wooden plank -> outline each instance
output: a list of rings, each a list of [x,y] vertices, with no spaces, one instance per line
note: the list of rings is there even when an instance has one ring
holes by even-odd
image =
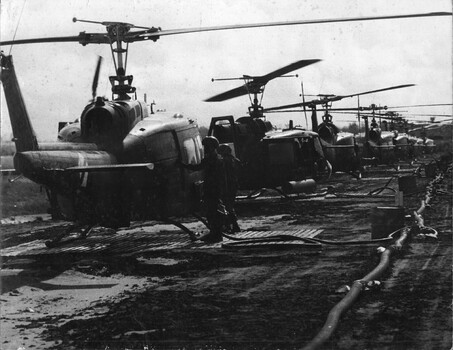
[[[1,250],[1,256],[19,256],[42,255],[65,254],[77,253],[82,254],[93,254],[100,253],[107,254],[138,253],[148,251],[156,251],[180,249],[216,249],[221,248],[222,243],[235,242],[257,238],[269,237],[281,235],[292,236],[299,238],[313,238],[324,230],[313,227],[304,227],[302,228],[293,230],[255,231],[244,231],[233,236],[239,240],[230,240],[226,238],[222,242],[214,243],[207,243],[200,241],[192,242],[187,235],[177,233],[173,234],[169,233],[164,234],[146,233],[133,233],[125,234],[89,236],[87,238],[69,242],[58,247],[50,248],[45,247],[44,241],[35,241],[26,243],[13,247],[6,248]],[[253,245],[264,244],[271,246],[286,244],[296,244],[294,240],[285,242],[271,242],[249,243]],[[298,242],[297,244],[303,244],[303,242]]]

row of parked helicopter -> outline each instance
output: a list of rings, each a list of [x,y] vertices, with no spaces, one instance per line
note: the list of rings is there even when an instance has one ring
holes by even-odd
[[[200,131],[195,121],[177,114],[155,111],[145,102],[130,97],[135,93],[132,75],[126,75],[125,57],[128,49],[121,44],[144,40],[155,41],[165,35],[196,32],[204,30],[163,30],[154,27],[145,29],[121,22],[102,22],[108,32],[99,34],[81,32],[79,36],[5,41],[1,45],[38,43],[60,41],[77,41],[83,45],[94,43],[109,43],[115,61],[116,75],[110,77],[112,88],[112,100],[95,95],[100,66],[98,62],[93,83],[93,100],[85,108],[76,122],[64,125],[59,131],[59,143],[38,143],[22,97],[11,56],[1,55],[1,78],[7,103],[16,146],[14,161],[16,171],[46,188],[53,212],[87,226],[99,225],[116,228],[129,225],[132,219],[158,219],[166,221],[198,211],[202,186],[202,173],[189,171],[178,166],[178,162],[199,163],[203,156]],[[414,138],[395,130],[383,130],[376,121],[377,117],[384,120],[391,117],[375,114],[377,108],[371,107],[370,113],[362,114],[367,129],[362,138],[339,131],[328,112],[328,105],[343,98],[412,86],[411,84],[391,87],[344,96],[324,96],[316,100],[264,109],[258,101],[258,96],[270,80],[314,63],[320,60],[300,60],[261,77],[243,76],[245,83],[239,87],[205,100],[210,102],[221,101],[247,94],[254,98],[248,115],[235,120],[233,116],[213,117],[207,134],[217,137],[220,143],[229,144],[243,165],[240,177],[240,189],[255,192],[263,188],[278,188],[291,182],[293,191],[301,190],[308,179],[319,180],[336,171],[346,172],[359,176],[364,160],[372,160],[380,163],[393,164],[400,159],[411,159],[434,146],[431,140]],[[295,107],[312,109],[312,131],[291,124],[288,129],[276,130],[263,114]],[[316,116],[318,104],[324,106],[325,112],[319,125]],[[227,26],[209,30],[219,30],[244,28],[248,26]],[[405,15],[400,17],[413,17],[447,15],[437,14]],[[319,23],[315,21],[301,21],[296,24]],[[385,19],[390,17],[373,17],[364,19]]]

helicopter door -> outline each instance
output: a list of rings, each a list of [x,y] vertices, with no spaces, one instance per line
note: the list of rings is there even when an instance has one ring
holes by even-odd
[[[203,150],[201,142],[201,138],[198,134],[196,138],[190,138],[183,141],[183,148],[184,152],[183,157],[183,162],[187,164],[197,164],[201,163],[201,159],[203,158]]]
[[[141,158],[133,160],[136,162],[152,162],[155,166],[153,171],[148,171],[138,170],[129,172],[129,180],[133,185],[133,191],[132,195],[133,199],[134,213],[137,219],[143,219],[155,217],[165,217],[169,213],[173,213],[174,204],[179,202],[176,197],[179,193],[181,189],[181,177],[179,169],[174,165],[179,155],[179,150],[175,133],[171,129],[156,133],[151,133],[141,139],[144,144],[145,153],[136,156]]]
[[[217,138],[220,144],[225,144],[230,146],[233,155],[237,157],[238,156],[236,148],[236,139],[234,118],[231,116],[224,116],[222,117],[216,117],[212,118],[208,133],[209,136],[213,136]]]
[[[297,160],[299,172],[302,178],[313,177],[317,176],[317,172],[323,169],[318,169],[318,165],[323,166],[324,162],[322,161],[325,157],[320,138],[318,137],[302,137],[297,140],[298,147],[297,154]]]
[[[183,187],[187,205],[193,209],[191,210],[198,210],[200,205],[203,191],[202,172],[200,171],[189,171],[181,168],[183,175]],[[196,135],[189,138],[184,139],[182,143],[182,161],[186,164],[191,164],[193,165],[200,164],[204,154],[200,135]]]
[[[267,167],[266,175],[268,179],[272,183],[278,184],[292,177],[296,165],[295,144],[293,139],[285,139],[283,140],[275,140],[269,143],[267,149],[268,159],[266,169]]]

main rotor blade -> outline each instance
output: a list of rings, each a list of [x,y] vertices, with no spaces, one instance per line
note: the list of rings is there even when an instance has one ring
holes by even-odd
[[[167,30],[163,30],[155,34],[155,36],[172,35],[199,32],[214,31],[223,30],[240,29],[261,27],[282,26],[310,24],[334,23],[339,22],[364,21],[371,20],[392,19],[425,17],[440,16],[451,16],[452,12],[432,12],[430,13],[410,14],[402,15],[380,16],[361,17],[349,18],[322,19],[290,21],[274,22],[250,24],[217,26],[211,27]]]
[[[405,85],[400,85],[386,88],[375,90],[359,93],[348,95],[340,96],[336,96],[332,98],[334,99],[342,99],[344,98],[357,96],[374,93],[384,91],[390,90],[403,88],[408,87],[415,86],[415,84],[403,84]]]
[[[317,103],[312,103],[315,101],[306,101],[308,102],[297,103],[279,106],[272,107],[266,108],[262,111],[264,112],[268,112],[282,110],[292,108],[308,106],[316,104]]]
[[[220,94],[211,97],[205,100],[207,102],[217,102],[226,100],[248,94],[251,90],[265,85],[269,81],[273,79],[293,71],[312,64],[321,61],[318,59],[311,59],[309,60],[302,60],[298,61],[276,70],[268,74],[261,76],[256,77],[251,81],[239,87],[232,89]]]
[[[361,114],[363,114],[370,113],[368,109],[346,108],[341,108],[327,109],[327,110],[323,108],[324,109],[318,109],[317,112],[334,112],[340,114],[352,114],[357,115],[357,112],[361,112]],[[300,113],[304,110],[296,109],[273,110],[270,110],[264,109],[264,112],[269,113]],[[398,113],[404,112],[408,112],[406,111],[398,111]],[[375,115],[379,115],[377,112]]]
[[[415,105],[397,106],[393,106],[388,108],[402,108],[417,107],[421,107],[438,106],[452,106],[453,104],[451,103],[440,103],[436,104],[425,104]]]
[[[331,102],[338,101],[344,98],[357,96],[379,92],[390,90],[403,88],[408,87],[415,86],[415,84],[406,84],[380,89],[359,93],[348,95],[342,95],[330,97],[325,97],[321,99],[314,100],[305,102],[292,104],[273,107],[268,108],[264,109],[264,112],[285,109],[290,108],[319,105],[325,104]]]
[[[396,121],[405,119],[405,117],[403,116],[394,116],[383,114],[374,114],[374,115],[370,113],[362,113],[361,112],[360,117],[365,118],[373,118],[378,119],[391,120]],[[351,112],[343,112],[339,111],[341,112],[336,112],[336,114],[351,115],[357,116],[356,115],[358,114]]]
[[[293,71],[304,67],[315,63],[321,61],[320,59],[312,59],[310,60],[301,60],[293,63],[281,68],[274,71],[263,76],[258,77],[253,80],[254,83],[261,83],[265,84],[269,81],[273,79],[286,74]]]
[[[154,40],[162,36],[203,32],[226,30],[254,28],[262,27],[283,26],[311,24],[335,23],[344,22],[378,20],[408,18],[451,16],[452,12],[432,12],[430,13],[407,14],[399,15],[344,18],[305,20],[289,21],[274,22],[234,25],[217,26],[196,28],[176,29],[165,30],[157,29],[137,31],[132,31],[124,35],[128,42],[152,39],[150,40]],[[42,38],[17,40],[1,41],[0,45],[24,44],[54,42],[73,42],[77,41],[84,45],[91,43],[109,43],[109,37],[105,34],[86,34],[83,32],[78,36]],[[143,27],[133,26],[137,28],[149,28]]]
[[[387,111],[387,106],[383,106],[385,107],[378,107],[374,108],[366,107],[359,107],[341,108],[329,108],[328,111],[336,111],[334,112],[341,111],[370,111],[374,110],[379,112],[383,110]],[[401,112],[403,111],[399,111],[397,112]],[[324,108],[323,110],[325,110]]]
[[[230,99],[244,95],[248,94],[247,84],[242,86],[238,87],[227,91],[223,93],[213,96],[203,101],[208,102],[218,102]]]
[[[428,116],[441,117],[448,118],[452,117],[452,115],[444,114],[433,114],[417,113],[405,113],[405,115],[420,116]]]
[[[56,37],[43,38],[27,39],[5,41],[0,41],[0,45],[13,45],[24,44],[43,43],[64,42],[79,42],[80,40],[80,35],[78,36]]]
[[[98,60],[94,76],[92,86],[92,95],[93,101],[95,100],[98,83],[100,70],[103,58],[102,56],[98,56]]]

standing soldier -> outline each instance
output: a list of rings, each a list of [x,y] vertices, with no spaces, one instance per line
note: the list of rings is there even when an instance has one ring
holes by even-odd
[[[223,158],[225,174],[225,192],[223,197],[223,201],[228,214],[229,223],[231,224],[231,232],[240,232],[240,228],[237,221],[237,217],[235,211],[235,200],[238,188],[238,175],[241,164],[240,160],[233,156],[230,146],[226,144],[222,144],[219,148],[219,153]]]
[[[204,170],[203,196],[203,200],[206,211],[206,217],[209,225],[210,233],[204,236],[201,240],[212,243],[222,241],[222,234],[223,214],[218,211],[223,207],[221,198],[222,198],[224,190],[224,165],[221,157],[217,152],[219,145],[219,141],[214,137],[208,136],[203,139],[202,143],[204,148],[204,157],[200,164],[185,164],[181,163],[183,167],[193,171]]]

